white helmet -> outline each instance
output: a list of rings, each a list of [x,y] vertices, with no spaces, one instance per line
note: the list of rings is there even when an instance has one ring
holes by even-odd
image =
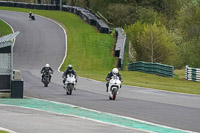
[[[117,68],[113,68],[112,73],[116,75],[117,73],[118,75],[118,69]]]
[[[50,67],[50,65],[48,64],[46,64],[45,67]]]
[[[71,71],[72,69],[72,65],[70,63],[68,66],[68,70]]]

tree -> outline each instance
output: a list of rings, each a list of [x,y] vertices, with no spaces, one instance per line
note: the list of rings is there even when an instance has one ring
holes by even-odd
[[[137,42],[141,49],[140,50],[141,52],[139,56],[138,54],[138,60],[140,60],[150,62],[156,62],[168,64],[172,64],[173,62],[174,57],[176,57],[176,45],[173,39],[165,27],[166,26],[160,25],[158,25],[155,23],[152,25],[149,24],[144,27],[144,31],[142,32],[141,36],[138,37]]]
[[[127,26],[125,26],[126,36],[127,34],[127,39],[131,41],[134,49],[135,49],[136,53],[136,60],[139,60],[139,55],[141,55],[141,48],[137,41],[138,37],[141,36],[142,33],[146,24],[147,23],[142,23],[139,21],[137,21],[137,22],[131,25]]]
[[[108,19],[109,21],[113,23],[117,26],[129,25],[136,21],[135,17],[136,13],[136,9],[132,6],[128,4],[109,4],[107,8],[106,15],[105,15]]]
[[[191,7],[183,9],[180,11],[178,17],[177,17],[179,29],[181,30],[185,39],[185,41],[187,41],[194,38],[198,38],[199,37],[200,29],[200,7],[195,6],[191,6]]]

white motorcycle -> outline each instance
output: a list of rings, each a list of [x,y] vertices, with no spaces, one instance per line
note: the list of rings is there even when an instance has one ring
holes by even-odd
[[[119,90],[121,86],[121,81],[120,81],[118,76],[117,75],[113,75],[115,76],[112,76],[109,82],[108,91],[109,95],[109,99],[111,100],[115,100],[116,98],[116,96],[119,92]]]
[[[71,95],[73,90],[75,89],[76,81],[75,75],[71,74],[68,74],[66,80],[66,84],[65,82],[64,89],[66,90],[66,94],[69,95]]]

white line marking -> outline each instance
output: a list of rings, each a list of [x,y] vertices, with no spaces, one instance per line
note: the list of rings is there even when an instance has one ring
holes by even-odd
[[[11,133],[17,133],[13,131],[2,127],[0,127],[0,131],[5,131]]]

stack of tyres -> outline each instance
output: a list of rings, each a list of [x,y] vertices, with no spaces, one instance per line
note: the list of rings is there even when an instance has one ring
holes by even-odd
[[[21,6],[21,2],[15,2],[15,7],[20,7]]]
[[[167,65],[158,63],[154,63],[148,62],[138,61],[140,62],[136,62],[128,64],[128,70],[131,71],[138,71],[147,73],[154,74],[161,76],[168,77],[173,77],[174,69],[174,67],[172,66]]]
[[[46,4],[41,4],[40,7],[41,10],[47,10],[48,9],[48,5]]]
[[[8,7],[15,7],[15,3],[11,1],[8,1],[7,4]]]
[[[34,4],[30,3],[27,3],[26,8],[33,9],[34,8]]]
[[[7,1],[0,1],[0,6],[8,6],[7,3]]]
[[[40,6],[40,4],[34,4],[33,7],[34,5],[34,9],[41,9]]]
[[[19,4],[21,8],[27,8],[27,3],[20,2]]]

